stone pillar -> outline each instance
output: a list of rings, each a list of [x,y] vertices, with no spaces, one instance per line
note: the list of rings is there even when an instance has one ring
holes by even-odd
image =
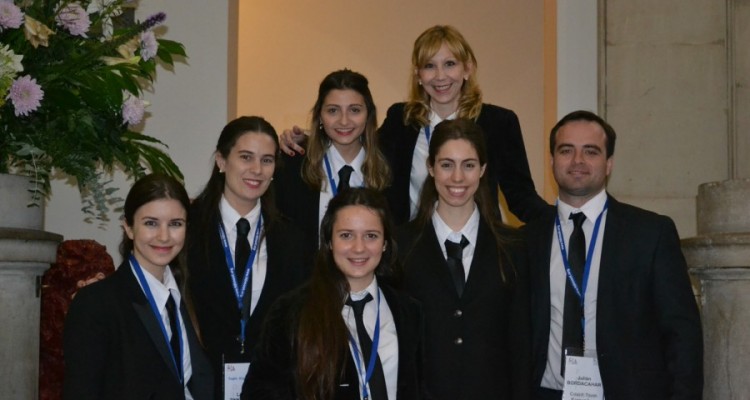
[[[27,178],[16,176],[0,175],[0,320],[2,324],[0,332],[0,399],[38,399],[38,382],[40,303],[41,275],[55,259],[57,245],[62,241],[62,236],[42,231],[43,217],[41,207],[27,207],[29,200]]]
[[[750,368],[750,283],[750,200],[750,179],[707,183],[700,186],[697,200],[698,236],[682,240],[682,246],[691,274],[700,281],[700,294],[704,335],[704,358],[705,381],[704,398],[709,399],[736,400],[750,398],[750,382],[747,378],[747,372]]]

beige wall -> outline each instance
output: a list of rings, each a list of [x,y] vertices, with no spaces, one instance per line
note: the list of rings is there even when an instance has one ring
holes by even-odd
[[[545,165],[544,158],[544,3],[535,1],[525,2],[510,0],[465,2],[453,0],[409,1],[396,0],[343,2],[331,0],[308,2],[285,0],[240,1],[237,110],[239,114],[264,115],[279,131],[297,124],[307,125],[319,82],[329,72],[346,67],[367,75],[378,109],[381,122],[390,104],[405,100],[413,41],[423,31],[434,24],[450,24],[459,29],[471,44],[478,59],[478,74],[485,101],[513,109],[520,119],[534,180],[539,192],[543,193]]]

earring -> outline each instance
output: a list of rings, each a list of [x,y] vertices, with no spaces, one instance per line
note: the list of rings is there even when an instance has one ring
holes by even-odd
[[[421,79],[419,82],[418,80],[418,85],[421,86],[422,86],[422,84]]]

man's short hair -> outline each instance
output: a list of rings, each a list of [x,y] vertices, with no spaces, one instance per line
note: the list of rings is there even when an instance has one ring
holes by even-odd
[[[556,133],[561,127],[570,122],[577,121],[585,121],[594,122],[601,126],[606,136],[606,155],[608,159],[614,154],[616,138],[616,133],[612,126],[599,116],[592,112],[583,110],[577,110],[566,115],[552,128],[549,140],[550,152],[553,156],[554,154],[556,143]]]

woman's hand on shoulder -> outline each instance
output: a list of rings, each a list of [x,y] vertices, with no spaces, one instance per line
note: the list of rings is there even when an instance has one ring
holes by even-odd
[[[294,156],[295,152],[304,155],[305,149],[300,145],[306,140],[309,135],[309,132],[295,125],[292,129],[285,129],[282,133],[279,138],[280,149],[290,156]]]

